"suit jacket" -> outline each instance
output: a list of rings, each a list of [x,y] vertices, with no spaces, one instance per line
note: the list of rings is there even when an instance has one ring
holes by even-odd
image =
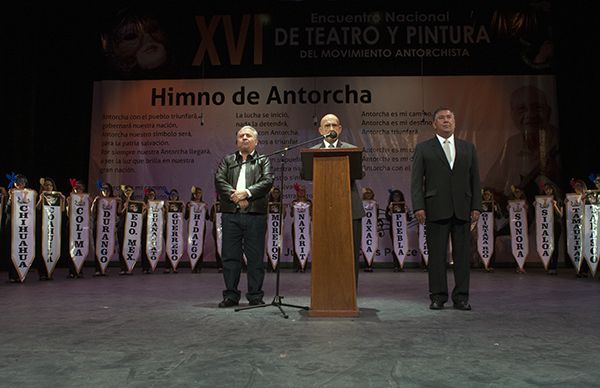
[[[436,221],[453,217],[469,222],[471,210],[481,210],[481,198],[480,179],[476,151],[473,144],[454,137],[455,146],[456,154],[453,169],[451,169],[439,140],[436,137],[418,144],[415,150],[411,176],[411,190],[412,202],[414,211],[425,210],[427,219],[431,221]]]
[[[352,219],[362,219],[365,214],[361,198],[358,191],[355,181],[351,179],[351,193],[352,215]],[[341,140],[338,140],[337,148],[357,148],[356,146],[349,143],[342,142]],[[310,148],[317,149],[324,148],[324,144],[322,140],[320,143],[315,145]]]
[[[246,164],[246,188],[253,194],[249,199],[249,205],[245,212],[252,213],[267,213],[268,203],[268,194],[273,184],[274,179],[269,159],[260,155],[256,151],[253,155],[249,155],[247,160],[257,159]],[[230,200],[231,191],[236,188],[241,167],[242,157],[239,151],[224,157],[218,167],[215,177],[215,186],[218,192],[221,211],[227,213],[232,213],[237,211],[237,205]]]

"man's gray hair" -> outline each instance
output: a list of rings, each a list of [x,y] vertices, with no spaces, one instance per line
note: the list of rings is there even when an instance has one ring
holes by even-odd
[[[257,130],[254,127],[247,125],[245,126],[244,126],[237,131],[236,134],[245,129],[250,130],[253,134],[256,139],[258,139],[258,134]]]

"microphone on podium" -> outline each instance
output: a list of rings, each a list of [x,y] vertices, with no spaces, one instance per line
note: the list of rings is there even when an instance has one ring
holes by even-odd
[[[327,138],[336,139],[337,137],[338,136],[336,131],[331,131],[326,135],[323,137]]]

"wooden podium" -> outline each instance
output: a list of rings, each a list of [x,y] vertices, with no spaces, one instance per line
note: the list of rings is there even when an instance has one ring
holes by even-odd
[[[313,181],[312,237],[311,290],[311,305],[308,314],[313,317],[355,317],[360,314],[357,306],[352,221],[351,190],[351,179],[362,179],[362,148],[337,148],[335,149],[306,149],[301,152],[302,164],[302,178]]]

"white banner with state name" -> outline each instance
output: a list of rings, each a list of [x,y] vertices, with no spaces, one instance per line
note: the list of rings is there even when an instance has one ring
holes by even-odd
[[[598,248],[599,240],[599,221],[600,205],[597,203],[586,203],[584,213],[583,238],[583,254],[593,276],[595,276],[598,266],[599,246]]]
[[[164,201],[160,200],[149,200],[146,219],[146,245],[145,249],[146,255],[150,263],[152,271],[155,271],[160,258],[163,253],[164,247],[163,237],[164,223]]]
[[[294,234],[294,251],[301,265],[301,269],[305,269],[307,262],[308,262],[311,249],[311,217],[310,212],[311,204],[304,202],[296,202],[292,205],[294,212],[293,222]]]
[[[127,207],[124,228],[124,236],[122,246],[122,254],[127,267],[127,272],[131,273],[134,269],[135,265],[140,258],[142,249],[141,239],[143,216],[143,211],[144,203],[137,201],[129,201]]]
[[[373,264],[374,258],[378,248],[379,238],[377,230],[378,206],[376,200],[363,200],[362,202],[365,214],[362,219],[362,233],[361,250],[370,268]]]
[[[176,270],[185,250],[184,243],[183,222],[184,224],[184,209],[185,205],[183,202],[175,201],[169,201],[167,204],[167,230],[166,234],[167,246],[167,250],[166,255],[172,269]]]
[[[281,203],[270,202],[268,206],[267,224],[266,247],[266,253],[272,269],[276,271],[279,261],[282,247],[281,240],[282,229],[283,227],[281,219]]]
[[[493,211],[486,211],[481,213],[477,223],[477,247],[479,255],[483,262],[486,269],[489,268],[490,261],[494,251],[494,215]]]
[[[35,209],[37,193],[33,190],[29,189],[12,189],[11,194],[11,230],[12,234],[11,247],[11,259],[22,283],[24,281],[35,257],[35,234],[36,214]]]
[[[90,198],[88,193],[71,193],[69,198],[69,254],[77,273],[80,273],[86,258],[88,257],[90,250]]]
[[[51,191],[53,192],[44,192],[41,194],[42,198],[42,205],[41,252],[48,275],[51,277],[61,254],[62,230],[62,193]]]
[[[583,202],[580,194],[570,193],[566,195],[566,229],[567,239],[566,243],[568,256],[572,262],[577,273],[581,270],[581,266],[583,257],[582,243],[583,235]]]
[[[96,226],[95,247],[96,257],[102,274],[105,274],[109,263],[115,253],[116,241],[116,225],[118,206],[117,198],[107,197],[102,197],[98,199],[96,211]]]
[[[554,233],[554,222],[553,199],[551,196],[536,196],[534,201],[536,222],[536,246],[537,252],[543,263],[545,269],[548,270],[548,266],[553,252],[555,248]]]
[[[418,242],[419,250],[425,263],[425,265],[428,265],[428,250],[426,234],[426,225],[424,224],[418,223]]]
[[[203,202],[197,202],[191,201],[187,203],[189,214],[188,223],[187,252],[190,262],[190,267],[193,272],[203,254],[204,248],[204,240],[206,227],[207,211],[207,204]]]
[[[399,263],[401,269],[403,268],[407,253],[408,247],[408,237],[407,233],[408,225],[407,216],[404,203],[397,202],[393,202],[390,204],[391,210],[391,224],[393,249]]]
[[[525,200],[508,200],[509,214],[509,220],[511,239],[511,247],[513,256],[521,270],[523,270],[529,251],[528,226],[526,204]]]

